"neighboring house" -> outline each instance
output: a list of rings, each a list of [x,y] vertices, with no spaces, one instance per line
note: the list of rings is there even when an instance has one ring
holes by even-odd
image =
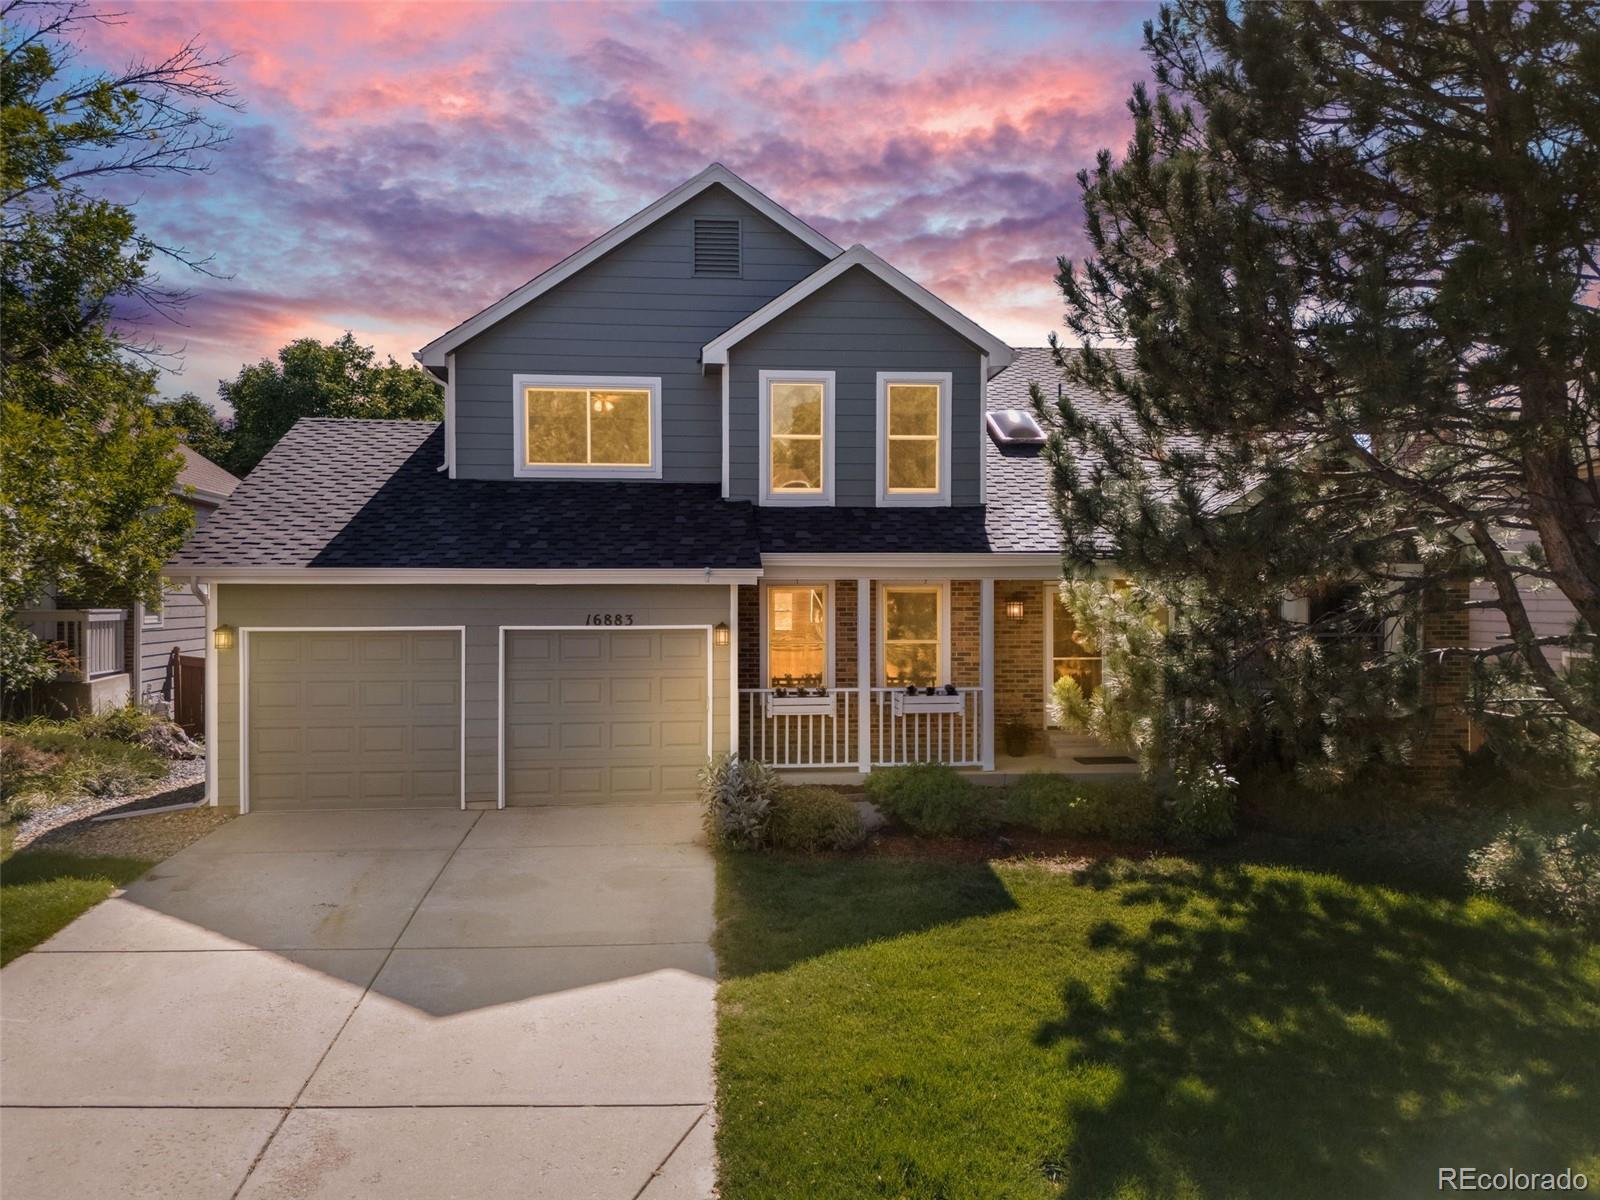
[[[1537,637],[1570,636],[1577,620],[1576,607],[1555,584],[1536,588],[1530,580],[1520,588],[1522,603]],[[1497,608],[1475,607],[1470,610],[1470,645],[1480,648],[1489,648],[1510,640],[1510,630],[1504,613]],[[1499,598],[1494,585],[1487,581],[1477,581],[1470,588],[1470,600],[1481,604]],[[1545,659],[1558,669],[1570,662],[1574,652],[1562,646],[1544,647]],[[1526,545],[1534,535],[1524,533],[1511,539],[1513,545]]]
[[[45,704],[72,712],[97,711],[133,702],[177,716],[200,732],[203,664],[208,649],[204,603],[188,581],[165,580],[159,607],[69,607],[63,604],[19,613],[19,620],[42,639],[64,644],[79,666],[42,690]],[[240,479],[186,446],[178,447],[184,463],[173,490],[193,510],[197,531],[240,484]],[[179,697],[187,681],[193,709],[179,713]]]
[[[444,423],[302,419],[167,568],[208,586],[207,619],[217,651],[207,738],[212,802],[249,808],[495,805],[692,796],[706,756],[732,750],[817,779],[853,779],[879,765],[937,760],[977,771],[1127,769],[1104,749],[1046,735],[1049,685],[1064,672],[1092,681],[1099,669],[1055,601],[1060,545],[1038,441],[1023,410],[1029,381],[1056,386],[1047,350],[1014,350],[863,247],[842,248],[717,164],[422,349],[416,357],[444,386]],[[1016,760],[996,752],[998,738],[1029,754]]]

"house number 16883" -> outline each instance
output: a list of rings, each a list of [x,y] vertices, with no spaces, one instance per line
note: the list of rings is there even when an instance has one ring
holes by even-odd
[[[630,626],[634,624],[634,613],[591,613],[586,615],[585,624],[592,626]]]

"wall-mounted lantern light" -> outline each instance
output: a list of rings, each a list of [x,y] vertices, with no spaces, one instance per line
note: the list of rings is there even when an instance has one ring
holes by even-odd
[[[1005,613],[1010,620],[1021,620],[1024,615],[1024,602],[1022,596],[1013,596],[1005,602]]]
[[[724,622],[718,622],[714,627],[714,641],[716,646],[721,647],[725,647],[729,645],[731,640],[731,632],[729,626]]]
[[[213,630],[213,645],[216,650],[224,651],[233,649],[235,642],[235,627],[225,624],[220,624]]]

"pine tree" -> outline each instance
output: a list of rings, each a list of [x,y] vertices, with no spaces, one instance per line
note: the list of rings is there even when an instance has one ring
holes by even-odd
[[[1600,732],[1598,673],[1562,670],[1543,654],[1549,644],[1592,653],[1600,620],[1600,266],[1600,8],[1585,4],[1199,2],[1181,0],[1145,27],[1156,91],[1133,90],[1134,134],[1120,163],[1107,150],[1081,175],[1090,257],[1059,266],[1069,328],[1085,348],[1055,350],[1068,379],[1116,402],[1126,417],[1108,422],[1071,398],[1034,398],[1055,428],[1049,451],[1070,577],[1090,578],[1107,538],[1139,588],[1118,598],[1075,589],[1109,642],[1127,642],[1126,622],[1164,607],[1178,618],[1155,650],[1161,684],[1115,694],[1134,707],[1162,706],[1143,739],[1195,757],[1279,754],[1339,774],[1396,750],[1427,716],[1415,622],[1423,597],[1479,576],[1490,580],[1514,637],[1503,646],[1446,651],[1515,668],[1587,731]],[[1532,583],[1560,590],[1581,618],[1563,638],[1536,637],[1521,590]],[[1309,614],[1279,603],[1309,596]]]

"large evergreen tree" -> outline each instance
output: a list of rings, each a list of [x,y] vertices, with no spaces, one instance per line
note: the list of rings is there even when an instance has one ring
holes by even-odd
[[[1478,576],[1490,581],[1513,638],[1471,657],[1512,667],[1583,728],[1600,733],[1597,674],[1549,661],[1547,645],[1592,652],[1600,617],[1600,317],[1600,7],[1579,3],[1327,4],[1178,0],[1145,29],[1157,89],[1133,91],[1134,133],[1121,162],[1106,152],[1081,178],[1091,256],[1060,267],[1068,327],[1089,349],[1056,351],[1069,379],[1117,402],[1123,419],[1096,419],[1089,405],[1035,397],[1057,428],[1050,448],[1071,576],[1089,577],[1108,537],[1139,587],[1116,595],[1077,586],[1074,600],[1111,643],[1140,645],[1157,668],[1115,686],[1148,714],[1160,692],[1160,718],[1121,717],[1121,729],[1225,758],[1245,742],[1291,742],[1302,761],[1355,766],[1426,714],[1415,638],[1378,636],[1414,624],[1420,601]],[[1528,585],[1556,589],[1577,608],[1579,625],[1560,639],[1536,636],[1522,593]],[[1142,618],[1165,607],[1180,614],[1172,635],[1151,641]],[[1279,606],[1280,597],[1313,597],[1309,612]]]

